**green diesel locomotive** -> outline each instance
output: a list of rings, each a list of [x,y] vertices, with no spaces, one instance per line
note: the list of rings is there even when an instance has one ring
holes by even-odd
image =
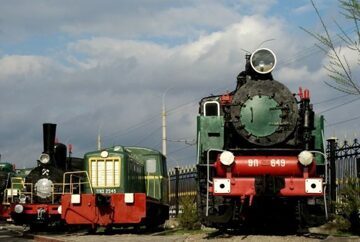
[[[123,227],[144,225],[148,227],[158,226],[164,223],[169,216],[168,193],[168,177],[165,157],[158,151],[151,149],[139,147],[134,147],[114,146],[114,147],[86,153],[84,157],[84,172],[71,172],[65,173],[64,180],[71,181],[63,186],[70,186],[69,193],[63,194],[62,198],[61,207],[62,218],[69,225],[87,225],[94,229],[100,226],[109,228],[116,227]]]

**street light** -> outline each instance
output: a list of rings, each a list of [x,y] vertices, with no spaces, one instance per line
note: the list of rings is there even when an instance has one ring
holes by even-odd
[[[173,87],[169,87],[163,92],[162,97],[162,152],[165,157],[166,157],[167,152],[166,141],[166,112],[165,101],[165,97],[167,93]]]

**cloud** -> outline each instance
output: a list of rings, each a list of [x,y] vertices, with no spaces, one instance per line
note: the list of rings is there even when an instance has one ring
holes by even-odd
[[[212,94],[219,94],[235,88],[237,74],[244,69],[246,51],[254,51],[264,41],[275,38],[262,46],[273,48],[280,60],[298,55],[305,41],[289,34],[286,21],[280,18],[259,15],[241,15],[241,9],[220,5],[217,1],[190,3],[161,3],[155,7],[145,1],[143,7],[130,1],[119,5],[117,1],[111,10],[106,2],[102,7],[90,0],[87,8],[82,9],[76,4],[66,12],[64,7],[44,3],[42,11],[48,11],[49,20],[45,25],[43,17],[40,13],[29,25],[39,24],[34,31],[54,32],[59,31],[80,35],[64,44],[65,48],[57,51],[48,56],[22,55],[7,55],[0,58],[0,102],[6,104],[0,107],[0,132],[3,157],[20,165],[32,166],[42,150],[41,126],[42,122],[54,122],[58,124],[58,138],[65,143],[73,143],[76,155],[80,156],[85,152],[96,148],[96,137],[100,129],[104,146],[116,144],[149,146],[157,149],[161,149],[161,115],[162,97],[166,89],[171,87],[164,98],[168,112],[168,134],[170,139],[194,139],[196,132],[197,103],[202,97]],[[295,93],[299,85],[308,84],[316,89],[323,85],[321,80],[325,77],[318,64],[315,68],[313,63],[305,63],[300,61],[280,66],[273,72],[274,78],[290,86]],[[181,143],[168,143],[171,162],[192,163],[196,154],[194,145],[190,148]],[[141,37],[148,36],[190,36],[187,40],[177,44],[164,44],[151,38],[147,39]],[[29,35],[28,29],[23,27],[22,18],[9,25],[15,28],[13,34],[20,36],[19,31]],[[23,5],[17,10],[14,15],[34,13],[35,6]],[[325,93],[314,97],[318,98],[327,97]],[[24,10],[29,7],[29,13]],[[109,9],[109,14],[103,9]],[[99,14],[95,11],[99,7]],[[253,11],[267,11],[259,9]]]
[[[110,0],[101,2],[90,0],[85,4],[68,1],[57,2],[39,1],[35,3],[19,2],[14,1],[2,4],[0,11],[0,24],[1,36],[5,39],[15,38],[19,40],[28,36],[34,35],[47,35],[60,32],[76,36],[84,34],[89,34],[99,36],[113,36],[125,38],[156,36],[181,36],[187,38],[196,37],[201,33],[210,29],[220,28],[237,21],[239,17],[238,13],[222,4],[217,1],[196,2],[190,1],[135,1],[116,1]]]
[[[314,11],[314,10],[313,6],[309,3],[304,5],[303,5],[296,8],[291,11],[295,14],[302,14],[306,13],[310,11]]]
[[[0,80],[9,77],[20,76],[37,75],[41,74],[41,72],[45,70],[47,66],[51,64],[51,60],[48,57],[34,56],[12,55],[14,56],[5,56],[0,59],[0,67],[1,65],[0,73]]]
[[[211,34],[204,34],[195,41],[172,47],[154,43],[150,41],[126,40],[120,38],[98,37],[82,39],[68,43],[66,51],[49,57],[39,56],[5,56],[0,61],[0,70],[7,70],[0,80],[3,84],[0,94],[1,102],[10,104],[0,108],[0,112],[4,124],[15,127],[0,130],[1,134],[10,138],[2,141],[2,146],[10,147],[4,155],[17,162],[22,163],[11,145],[16,143],[33,153],[34,144],[38,144],[39,154],[41,150],[41,122],[58,122],[59,139],[73,143],[79,155],[95,147],[97,133],[100,126],[103,134],[104,146],[116,143],[131,145],[135,143],[156,148],[160,148],[160,117],[161,97],[166,88],[173,87],[166,95],[166,105],[169,109],[186,104],[169,115],[169,136],[175,139],[183,137],[195,137],[196,125],[197,102],[204,96],[214,93],[219,93],[234,89],[236,75],[243,69],[245,53],[240,49],[246,46],[250,49],[256,49],[259,35],[267,29],[271,31],[267,34],[262,34],[263,38],[275,37],[279,39],[284,35],[281,22],[276,19],[265,19],[258,16],[253,17],[245,17],[238,23]],[[127,128],[145,120],[145,125],[127,133]],[[169,144],[169,150],[176,151],[181,144]],[[291,41],[283,41],[273,45],[286,45],[290,49]],[[12,85],[15,74],[21,85]],[[174,153],[173,157],[180,155],[184,158],[184,153]],[[28,138],[19,141],[19,136]],[[32,143],[31,149],[25,142]],[[16,93],[17,99],[10,99]]]

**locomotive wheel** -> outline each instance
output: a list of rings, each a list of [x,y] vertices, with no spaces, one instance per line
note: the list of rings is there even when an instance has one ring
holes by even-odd
[[[29,230],[32,232],[43,232],[48,231],[48,224],[40,223],[31,223],[29,226]]]
[[[206,215],[206,175],[204,175],[204,172],[202,172],[200,167],[198,167],[198,171],[197,194],[197,208],[198,216],[200,220],[201,224],[205,225],[207,227],[214,227],[214,225],[205,217]]]
[[[96,234],[98,227],[97,225],[94,225],[89,227],[88,228],[87,230],[88,234],[92,235],[90,234]]]
[[[297,205],[296,210],[298,223],[299,231],[307,230],[307,228],[312,227],[320,226],[326,222],[326,219],[324,213],[324,205],[322,204],[313,205],[311,206],[307,204],[305,200],[300,200]]]
[[[167,217],[168,211],[167,207],[166,206],[153,203],[147,203],[147,210],[146,214],[145,225],[147,230],[160,229],[161,227],[165,222]],[[153,219],[156,218],[156,220]]]

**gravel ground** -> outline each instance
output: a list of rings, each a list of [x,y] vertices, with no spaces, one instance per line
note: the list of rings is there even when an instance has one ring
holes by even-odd
[[[285,236],[251,235],[244,235],[220,236],[209,238],[207,234],[201,233],[203,234],[174,235],[160,236],[138,235],[131,234],[113,235],[97,235],[75,236],[68,236],[57,238],[63,241],[85,242],[99,242],[104,241],[108,242],[117,241],[142,242],[152,241],[155,242],[179,242],[202,241],[213,242],[221,241],[228,242],[226,241],[257,242],[261,241],[268,242],[284,242],[289,241],[293,242],[322,241],[360,241],[360,237],[348,237],[344,238],[336,237],[331,237],[316,236],[310,237],[290,235]]]
[[[280,236],[268,235],[250,235],[228,234],[220,234],[216,232],[197,232],[199,233],[191,234],[187,233],[183,234],[162,235],[156,234],[116,234],[106,235],[102,234],[92,235],[73,235],[55,236],[51,238],[56,238],[60,241],[87,242],[111,242],[115,241],[144,242],[188,242],[192,241],[223,242],[233,241],[244,242],[288,242],[300,242],[323,241],[328,241],[332,242],[339,241],[360,241],[360,237],[355,236],[349,237],[335,237],[322,234],[310,234],[305,236],[289,235]]]
[[[303,236],[291,235],[276,236],[274,235],[249,235],[233,233],[221,233],[215,230],[198,231],[193,233],[182,233],[179,231],[174,231],[172,232],[166,231],[150,234],[138,233],[128,230],[118,230],[110,234],[98,233],[94,235],[91,235],[83,233],[61,234],[55,234],[39,233],[32,237],[28,234],[22,238],[29,241],[54,242],[70,241],[77,242],[113,242],[117,241],[142,242],[185,242],[196,241],[219,242],[223,241],[226,242],[230,241],[247,242],[299,242],[324,241],[331,242],[360,241],[360,237],[356,236],[344,237],[336,237],[327,235],[318,230]],[[9,239],[9,234],[8,232],[4,238],[0,233],[0,241],[24,241],[18,235],[22,233],[22,227],[10,225],[2,227],[2,230],[12,231],[14,233],[14,237]],[[15,238],[15,234],[18,239],[14,240]]]

